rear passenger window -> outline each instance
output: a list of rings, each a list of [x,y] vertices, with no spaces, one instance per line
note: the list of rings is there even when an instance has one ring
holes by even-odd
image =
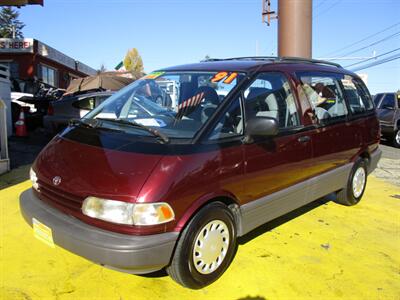
[[[373,110],[374,108],[372,100],[367,90],[364,85],[359,81],[350,76],[346,75],[341,81],[343,85],[345,94],[347,100],[352,114],[359,114],[368,111]]]
[[[302,84],[302,88],[312,107],[314,113],[314,117],[321,123],[324,123],[344,118],[348,113],[347,107],[344,98],[340,85],[340,80],[345,77],[341,74],[321,73],[300,72],[302,73],[297,73]]]
[[[244,91],[245,101],[245,108],[246,118],[249,119],[256,116],[271,117],[277,119],[280,128],[286,128],[300,125],[299,118],[294,97],[291,91],[289,83],[285,77],[285,76],[279,73],[274,73],[260,73],[250,86]]]

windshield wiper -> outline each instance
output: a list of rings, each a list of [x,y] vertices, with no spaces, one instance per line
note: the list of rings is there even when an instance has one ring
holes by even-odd
[[[165,135],[159,131],[155,129],[141,124],[133,121],[129,121],[122,119],[117,119],[99,118],[94,119],[96,120],[107,121],[115,123],[127,125],[142,129],[150,133],[155,136],[160,138],[164,143],[169,143],[169,138]]]

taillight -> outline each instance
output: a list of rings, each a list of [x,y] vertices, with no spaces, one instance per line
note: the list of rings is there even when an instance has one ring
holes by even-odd
[[[52,104],[50,103],[48,107],[47,114],[48,115],[54,115],[54,108]]]

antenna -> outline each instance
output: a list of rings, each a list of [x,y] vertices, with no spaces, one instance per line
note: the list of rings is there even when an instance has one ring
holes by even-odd
[[[278,17],[275,11],[271,11],[271,1],[269,0],[262,0],[262,22],[267,24],[269,27],[271,23],[271,20],[275,19],[279,18]],[[266,18],[267,16],[267,21],[265,20]]]

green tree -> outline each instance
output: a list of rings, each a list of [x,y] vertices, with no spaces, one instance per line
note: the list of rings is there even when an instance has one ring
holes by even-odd
[[[3,7],[0,12],[0,37],[3,38],[23,38],[23,35],[22,30],[25,26],[25,24],[18,19],[19,17],[19,12],[16,10],[10,7]]]
[[[140,76],[142,75],[144,70],[143,66],[143,62],[141,57],[137,49],[133,48],[129,50],[128,51],[123,62],[125,69],[130,72],[135,76]]]

